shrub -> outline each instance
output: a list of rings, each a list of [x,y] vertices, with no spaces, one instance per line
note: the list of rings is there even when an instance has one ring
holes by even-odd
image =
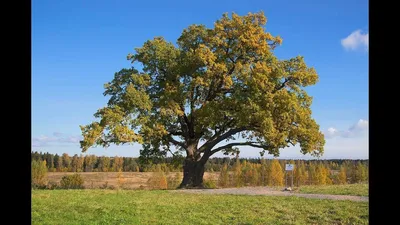
[[[108,181],[107,181],[101,186],[99,187],[102,189],[108,189],[109,188],[108,183]]]
[[[84,188],[83,183],[84,183],[84,179],[82,178],[80,174],[75,174],[71,175],[67,175],[63,176],[60,182],[60,184],[61,188],[66,189],[82,189]]]
[[[58,186],[57,182],[51,181],[49,181],[46,187],[46,189],[53,190],[58,188]]]
[[[203,183],[204,187],[207,188],[212,189],[216,189],[217,187],[216,182],[214,180],[210,179],[211,180],[204,180]]]
[[[31,184],[32,188],[45,188],[47,183],[47,170],[46,161],[41,161],[33,160],[31,163]]]
[[[126,180],[123,176],[122,170],[120,168],[117,175],[117,187],[118,189],[123,188],[123,184],[124,185]]]
[[[364,182],[368,180],[368,167],[360,162],[358,162],[355,166],[354,164],[351,173],[351,179],[352,183],[359,183]]]
[[[177,172],[174,177],[167,177],[167,183],[168,189],[174,189],[178,188],[178,187],[180,184],[182,180],[182,177],[181,172]]]
[[[234,165],[233,180],[233,184],[235,187],[239,187],[243,186],[242,175],[242,168],[241,164],[239,160],[236,160],[235,164]]]
[[[225,163],[222,168],[220,172],[219,178],[218,181],[218,185],[221,187],[228,187],[229,185],[229,178],[228,165]]]
[[[345,184],[347,183],[346,168],[343,166],[341,166],[340,169],[340,171],[337,177],[337,183],[340,184]]]
[[[147,183],[150,188],[155,189],[166,189],[168,188],[168,184],[167,179],[163,171],[157,171],[159,172],[154,172],[152,176],[148,179]]]

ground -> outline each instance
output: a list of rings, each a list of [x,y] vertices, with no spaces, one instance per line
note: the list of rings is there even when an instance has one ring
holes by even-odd
[[[282,191],[284,187],[253,187],[210,189],[158,190],[119,190],[97,189],[106,183],[110,186],[117,186],[117,172],[99,172],[89,173],[81,173],[85,180],[85,187],[95,189],[73,190],[32,190],[32,224],[368,224],[368,184],[335,185],[319,186],[302,186],[290,192]],[[154,173],[123,172],[125,183],[124,188],[131,189],[146,189],[146,182]],[[48,177],[50,182],[59,182],[62,176],[74,173],[49,173]],[[219,173],[205,173],[205,180],[217,181]],[[169,173],[167,177],[173,177],[178,173]]]
[[[173,191],[176,192],[194,193],[199,194],[222,194],[245,195],[255,195],[278,196],[295,196],[307,198],[325,199],[340,200],[344,200],[359,201],[368,202],[368,197],[362,196],[343,195],[323,194],[306,194],[294,192],[278,190],[276,188],[260,187],[243,187],[241,188],[235,188],[213,189],[200,189],[178,190]],[[340,185],[339,188],[340,190]]]
[[[208,194],[195,194],[184,191],[158,190],[91,190],[32,190],[32,224],[160,224],[278,224],[368,224],[369,211],[368,202],[361,202],[344,200],[315,199],[293,196],[271,196]]]

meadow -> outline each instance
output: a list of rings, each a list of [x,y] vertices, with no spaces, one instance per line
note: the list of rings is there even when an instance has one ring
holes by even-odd
[[[78,174],[80,174],[84,180],[84,187],[90,189],[102,188],[106,186],[110,188],[117,187],[118,177],[119,172],[79,172]],[[147,181],[156,173],[154,172],[122,172],[121,174],[124,180],[123,185],[123,189],[149,189]],[[47,177],[49,182],[58,183],[64,175],[68,175],[77,174],[72,172],[48,172]],[[205,180],[211,180],[215,182],[218,180],[219,172],[207,172],[203,175]],[[166,174],[167,179],[172,179],[183,172],[170,172]]]
[[[354,184],[332,185],[303,185],[299,187],[294,187],[294,192],[309,194],[322,194],[345,195],[364,196],[368,196],[368,183],[358,183]],[[80,172],[79,174],[84,178],[84,187],[87,189],[95,189],[104,188],[113,189],[118,186],[118,172]],[[122,188],[130,190],[135,189],[152,189],[147,182],[156,172],[122,172],[121,174],[124,180]],[[72,172],[47,172],[47,178],[49,182],[58,183],[64,175],[76,174]],[[209,182],[218,183],[219,172],[205,172],[204,176],[204,180]],[[165,176],[170,180],[182,172],[170,172]],[[274,189],[281,190],[285,187],[279,185],[278,187],[274,187]],[[174,187],[170,187],[169,189],[174,189]]]
[[[358,202],[333,200],[311,199],[292,196],[288,197],[263,196],[225,195],[213,195],[178,193],[173,193],[167,190],[113,190],[85,189],[83,190],[32,190],[32,224],[172,224],[278,224],[368,224],[368,202]]]
[[[248,164],[239,170],[234,166],[230,172],[225,166],[218,172],[204,172],[204,183],[214,188],[224,190],[232,189],[235,191],[223,194],[214,190],[211,194],[179,191],[170,191],[178,186],[182,178],[182,172],[165,171],[149,172],[48,172],[45,162],[32,161],[33,175],[35,183],[44,183],[48,189],[37,189],[32,185],[32,224],[368,224],[369,210],[369,201],[343,200],[334,199],[310,198],[295,196],[280,196],[268,194],[245,195],[245,192],[251,192],[251,186],[263,191],[284,189],[282,180],[275,186],[262,182],[261,175],[256,181],[258,168],[253,164]],[[368,181],[355,183],[330,185],[326,181],[324,185],[295,185],[293,192],[298,193],[363,196],[368,196]],[[83,185],[76,189],[63,189],[62,179],[76,174],[80,176]],[[322,176],[307,176],[318,181]],[[166,186],[157,186],[164,178]],[[238,177],[240,177],[241,186],[236,186]],[[236,192],[236,187],[240,187],[243,192]],[[237,176],[238,171],[243,171],[242,175]],[[282,175],[279,179],[283,178],[283,173],[276,173]]]
[[[298,192],[302,193],[311,194],[325,194],[342,195],[346,195],[365,196],[369,196],[369,187],[367,183],[362,183],[358,184],[354,184],[332,185],[310,185],[302,186],[298,188]]]

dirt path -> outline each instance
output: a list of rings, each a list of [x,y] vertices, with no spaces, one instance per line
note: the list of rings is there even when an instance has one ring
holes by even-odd
[[[305,194],[286,191],[281,191],[269,188],[263,187],[245,187],[243,188],[235,188],[213,189],[191,189],[177,190],[173,190],[173,192],[181,192],[205,194],[225,194],[248,195],[256,195],[279,196],[295,196],[309,198],[326,199],[341,200],[360,201],[364,201],[368,202],[369,198],[364,196],[337,195],[323,194]]]

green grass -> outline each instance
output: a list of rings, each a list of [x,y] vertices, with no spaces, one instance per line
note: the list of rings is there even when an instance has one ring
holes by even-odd
[[[299,192],[302,193],[324,194],[343,195],[367,196],[368,196],[368,184],[347,184],[345,185],[336,185],[316,186],[302,186],[299,188]]]
[[[225,195],[191,194],[185,193],[172,193],[168,191],[125,190],[121,191],[113,190],[89,190],[32,190],[32,224],[147,224],[251,224],[368,224],[368,202],[360,202],[325,200],[302,198],[296,197]]]

